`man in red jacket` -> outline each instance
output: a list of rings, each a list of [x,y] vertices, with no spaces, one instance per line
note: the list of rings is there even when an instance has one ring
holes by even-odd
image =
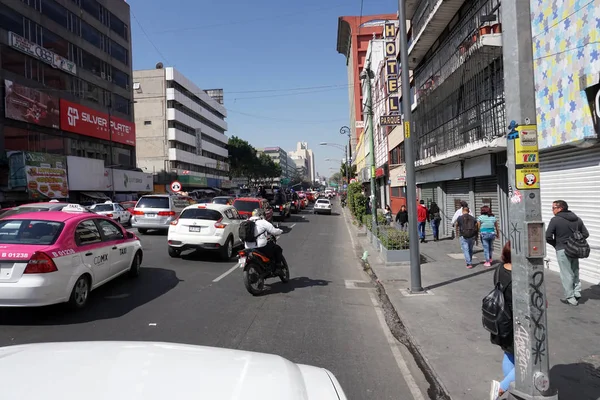
[[[420,203],[417,208],[418,231],[421,243],[426,243],[425,236],[425,228],[426,224],[429,220],[429,212],[425,205],[424,200],[420,200]]]

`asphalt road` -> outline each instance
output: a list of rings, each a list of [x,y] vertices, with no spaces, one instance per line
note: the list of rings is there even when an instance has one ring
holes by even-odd
[[[175,342],[223,347],[278,354],[295,362],[324,367],[336,374],[349,399],[413,399],[394,354],[374,303],[373,289],[348,288],[348,281],[367,281],[350,249],[349,231],[337,207],[333,215],[314,215],[306,210],[281,224],[285,232],[279,241],[291,270],[291,280],[287,285],[275,280],[269,280],[269,289],[263,296],[253,297],[245,290],[240,269],[233,269],[236,260],[220,262],[217,255],[193,253],[174,260],[168,256],[165,235],[151,233],[143,236],[144,256],[141,275],[136,281],[124,278],[112,282],[93,292],[87,309],[74,313],[60,306],[31,309],[0,309],[0,346],[36,342],[98,340],[138,340]]]

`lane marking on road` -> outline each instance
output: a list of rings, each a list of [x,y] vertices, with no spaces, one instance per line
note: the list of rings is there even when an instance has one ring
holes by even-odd
[[[296,227],[296,223],[295,223],[291,225],[290,228],[294,228],[295,225]]]
[[[236,264],[224,273],[218,277],[213,280],[212,282],[217,282],[224,278],[231,273],[237,268],[239,267],[239,263],[236,263]]]
[[[414,400],[426,400],[408,367],[408,366],[399,348],[399,344],[387,325],[382,309],[373,291],[367,291],[380,325],[382,329],[397,365],[411,393]],[[342,215],[354,250],[356,244],[355,239],[352,234],[349,224],[345,215],[345,211],[343,211]],[[363,272],[360,263],[355,263],[356,267]]]
[[[399,346],[397,341],[391,332],[386,322],[381,308],[378,303],[378,301],[373,293],[370,290],[368,293],[374,308],[381,327],[397,364],[411,393],[414,400],[426,400],[408,367],[408,366],[398,346]]]

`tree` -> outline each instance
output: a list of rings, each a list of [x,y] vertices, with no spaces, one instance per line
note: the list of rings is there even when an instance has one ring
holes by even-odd
[[[340,167],[340,174],[345,178],[347,177],[346,172],[348,169],[349,175],[349,179],[351,179],[356,178],[357,174],[357,168],[356,164],[352,164],[349,168],[346,163],[342,163]]]
[[[250,145],[247,141],[241,139],[233,135],[229,140],[227,145],[227,149],[229,153],[230,177],[249,177],[250,173],[257,164],[257,153],[254,147]]]
[[[330,181],[334,182],[338,184],[342,181],[342,176],[340,172],[336,172],[331,176]]]

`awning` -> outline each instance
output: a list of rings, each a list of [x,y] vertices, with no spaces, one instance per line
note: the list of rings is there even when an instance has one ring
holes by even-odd
[[[82,192],[82,194],[90,198],[98,200],[110,200],[110,198],[103,193],[99,192]]]

